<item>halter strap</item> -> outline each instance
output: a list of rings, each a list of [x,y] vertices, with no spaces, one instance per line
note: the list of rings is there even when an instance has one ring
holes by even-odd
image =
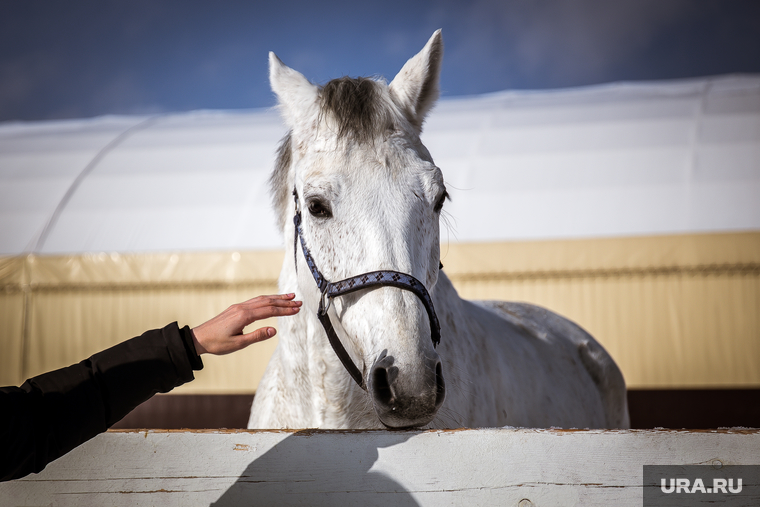
[[[336,282],[329,282],[320,272],[305,242],[301,225],[302,221],[300,205],[295,188],[293,192],[295,202],[294,229],[294,260],[297,270],[297,245],[300,239],[301,248],[310,271],[322,295],[317,315],[324,328],[331,346],[343,365],[354,380],[362,389],[367,390],[362,373],[354,363],[340,341],[327,313],[332,298],[360,290],[383,286],[391,286],[412,292],[419,298],[426,310],[430,321],[431,337],[434,347],[440,342],[440,325],[435,312],[432,300],[425,286],[417,279],[411,275],[391,270],[383,270],[370,272],[358,275]]]

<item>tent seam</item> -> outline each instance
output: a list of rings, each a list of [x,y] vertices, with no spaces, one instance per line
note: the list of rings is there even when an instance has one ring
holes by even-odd
[[[149,117],[136,124],[131,126],[123,131],[102,148],[98,152],[82,170],[73,181],[61,199],[45,225],[32,248],[27,247],[25,255],[39,253],[43,247],[50,233],[56,225],[59,218],[65,208],[84,180],[99,164],[105,157],[131,135],[136,132],[144,129],[154,124],[164,114]]]

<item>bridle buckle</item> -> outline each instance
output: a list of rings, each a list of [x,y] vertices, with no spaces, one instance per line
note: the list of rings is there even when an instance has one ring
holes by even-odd
[[[326,315],[329,308],[331,304],[331,298],[328,294],[329,288],[331,287],[327,284],[321,294],[319,309],[319,313],[322,315]]]

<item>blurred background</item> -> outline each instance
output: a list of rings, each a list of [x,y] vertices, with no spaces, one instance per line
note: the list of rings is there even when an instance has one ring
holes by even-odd
[[[0,385],[18,385],[31,376],[78,361],[110,345],[175,320],[195,327],[236,301],[276,291],[283,241],[274,225],[266,184],[278,141],[286,132],[276,113],[267,75],[268,50],[318,84],[342,75],[392,77],[442,27],[445,47],[441,84],[442,99],[426,123],[423,140],[444,173],[451,196],[441,237],[444,268],[464,298],[525,300],[561,312],[588,330],[610,351],[625,373],[634,427],[683,427],[760,426],[760,4],[753,1],[566,0],[365,2],[35,1],[6,0],[0,4],[0,305]],[[205,359],[206,368],[174,394],[154,397],[120,423],[120,427],[244,427],[256,386],[276,339],[231,356]]]
[[[598,0],[537,0],[413,1],[389,0],[382,2],[340,1],[317,2],[284,0],[276,2],[174,0],[94,1],[77,0],[70,2],[8,0],[0,6],[0,121],[91,117],[106,114],[138,114],[194,110],[267,107],[274,104],[266,73],[267,52],[273,51],[308,78],[321,83],[336,76],[381,75],[391,79],[409,57],[418,51],[433,31],[442,27],[447,51],[440,81],[443,96],[460,96],[514,89],[562,88],[626,80],[656,80],[760,71],[760,8],[755,1],[624,0],[609,2]]]

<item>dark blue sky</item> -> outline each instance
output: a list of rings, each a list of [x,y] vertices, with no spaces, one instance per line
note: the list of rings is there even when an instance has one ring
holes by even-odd
[[[466,95],[514,88],[527,89],[566,87],[624,80],[650,80],[760,71],[760,0],[432,0],[334,1],[326,2],[306,1],[86,0],[1,0],[0,5],[0,121],[84,117],[114,113],[127,114],[214,108],[270,107],[275,102],[267,83],[267,51],[274,50],[284,61],[317,83],[343,75],[381,75],[391,80],[404,62],[421,48],[435,29],[443,28],[445,51],[441,87],[444,96]]]

